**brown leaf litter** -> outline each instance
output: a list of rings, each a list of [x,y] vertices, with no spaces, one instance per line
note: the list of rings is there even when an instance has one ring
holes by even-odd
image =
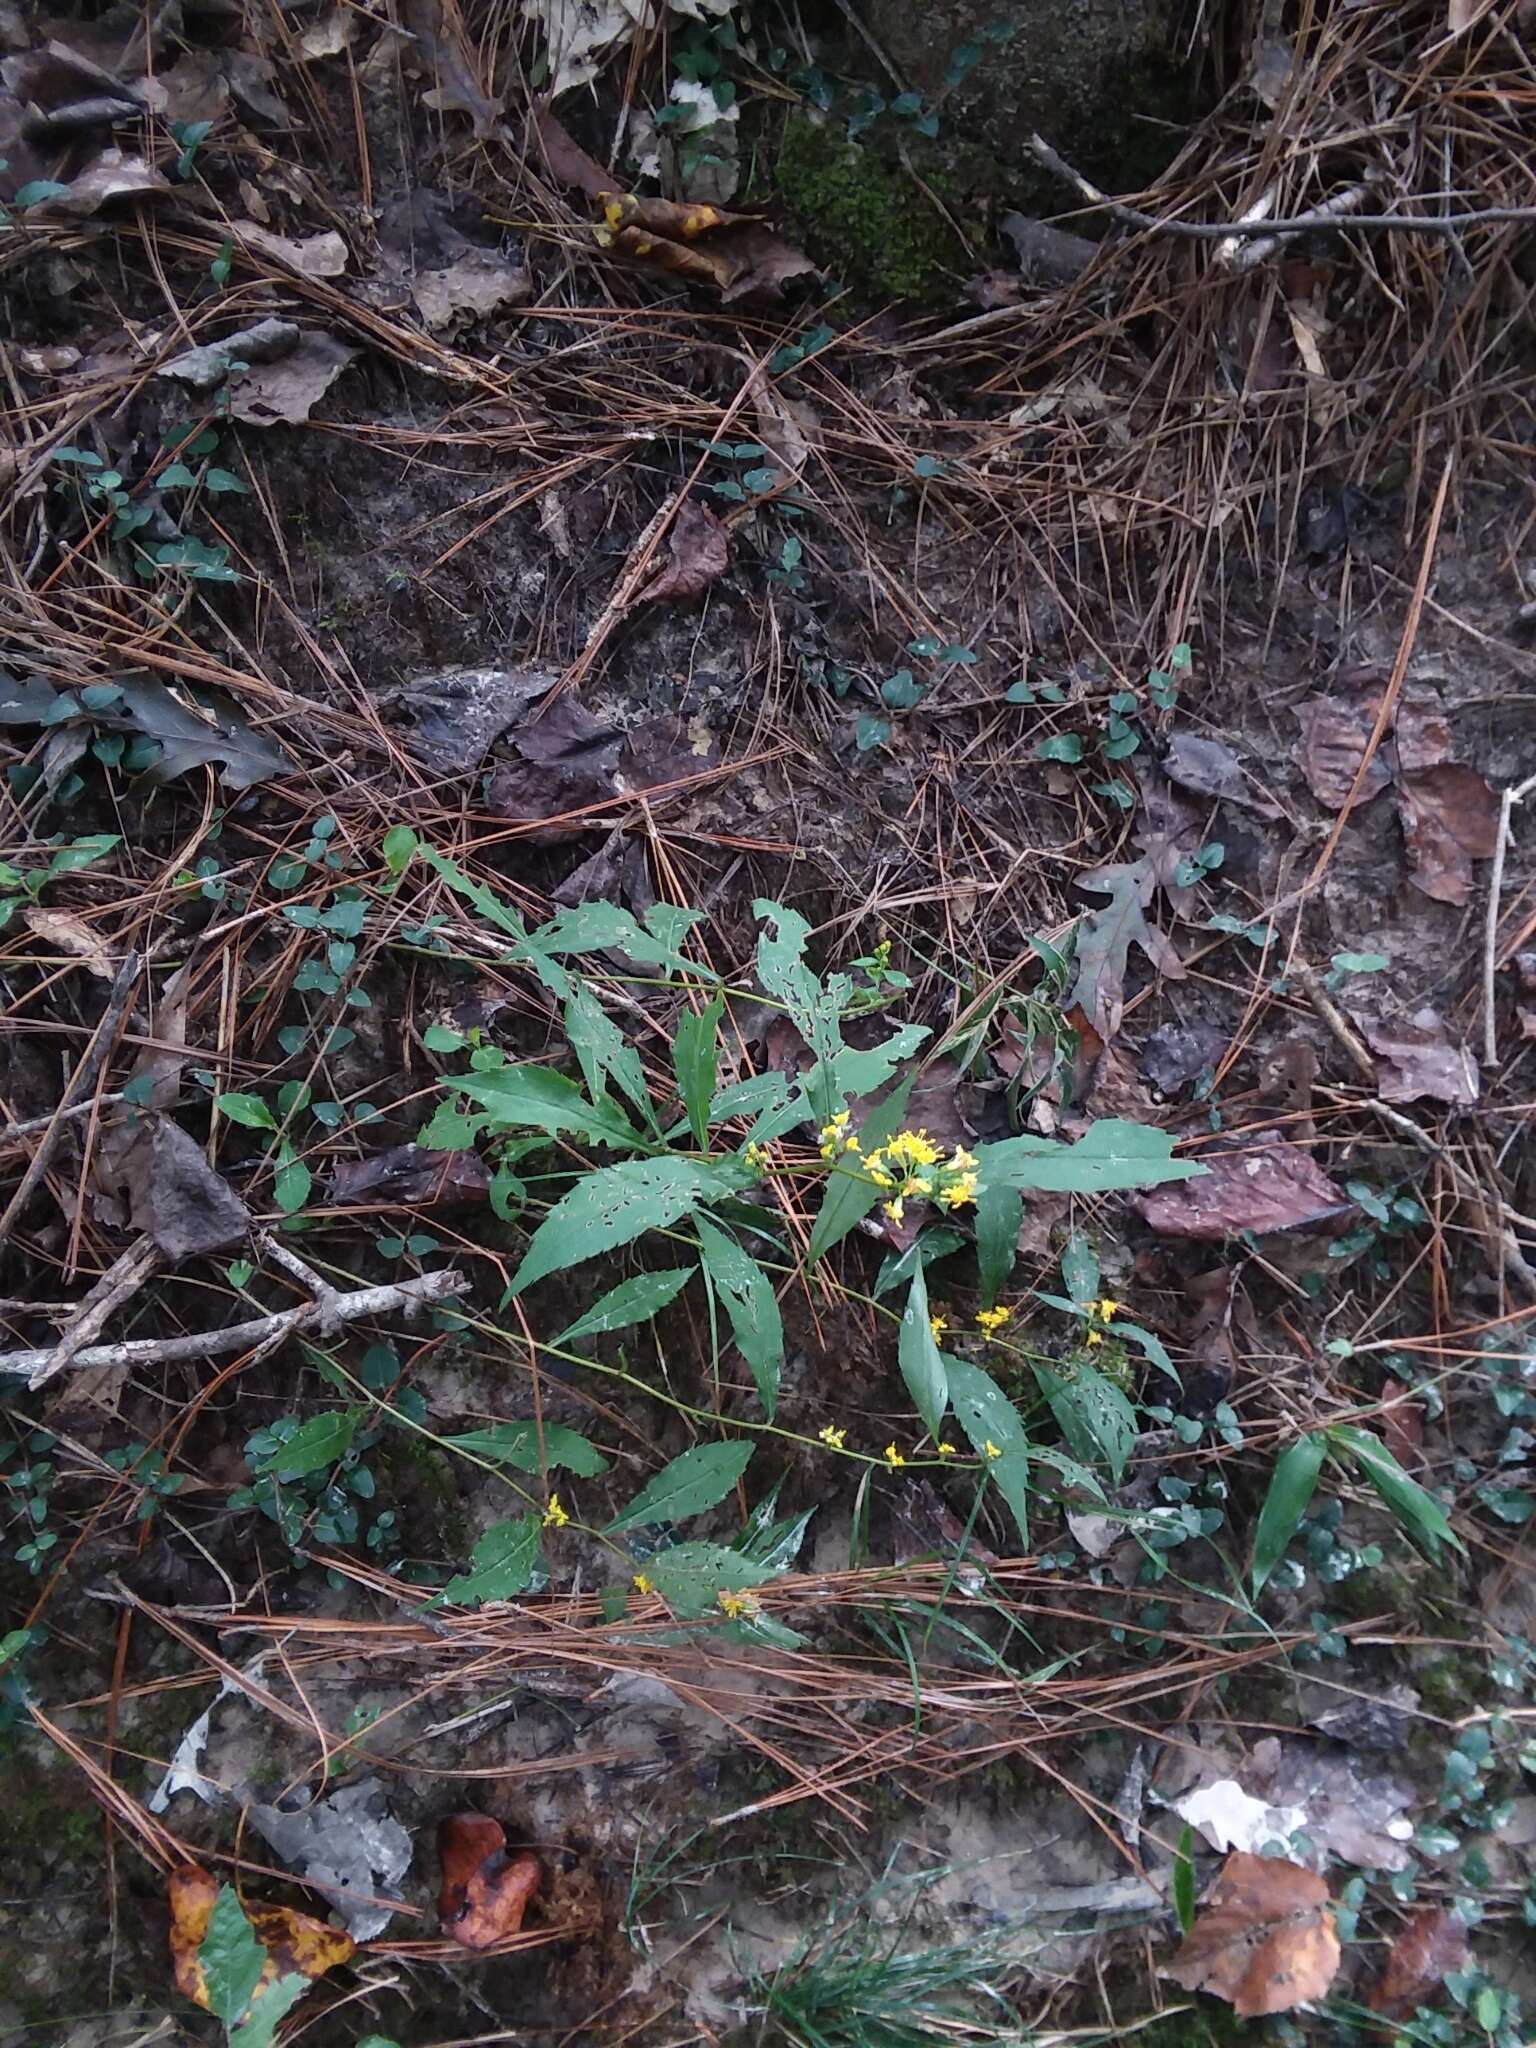
[[[509,1858],[504,1828],[492,1816],[463,1812],[443,1819],[438,1832],[441,1878],[439,1913],[443,1931],[466,1949],[489,1950],[520,1931],[527,1905],[539,1887],[542,1873],[538,1857],[526,1851]]]
[[[1467,1925],[1448,1907],[1429,1907],[1416,1910],[1393,1944],[1379,1980],[1369,1996],[1371,2010],[1393,2019],[1407,2018],[1430,1998],[1448,1974],[1466,1969],[1469,1955]]]
[[[1271,1232],[1342,1225],[1354,1212],[1352,1204],[1305,1151],[1284,1141],[1266,1140],[1254,1144],[1204,1151],[1199,1158],[1209,1172],[1200,1178],[1133,1196],[1133,1202],[1149,1226],[1160,1235],[1216,1243],[1249,1232],[1262,1236]]]
[[[708,587],[724,573],[729,563],[728,530],[709,508],[690,497],[679,507],[668,535],[670,564],[641,592],[636,602],[641,604],[669,599],[690,603],[700,597]]]
[[[1283,2012],[1324,1996],[1337,1973],[1342,1955],[1325,1881],[1313,1872],[1283,1859],[1236,1852],[1227,1858],[1205,1907],[1164,1973],[1189,1991],[1204,1990],[1228,2002],[1244,2019]]]

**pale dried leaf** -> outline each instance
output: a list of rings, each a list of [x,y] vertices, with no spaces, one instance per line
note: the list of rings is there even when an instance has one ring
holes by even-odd
[[[1427,1099],[1468,1107],[1478,1100],[1480,1085],[1477,1063],[1467,1049],[1450,1044],[1444,1021],[1431,1007],[1418,1010],[1404,1022],[1393,1019],[1361,1019],[1361,1029],[1371,1049],[1384,1060],[1377,1085],[1381,1098],[1390,1102],[1408,1102]]]
[[[1216,1243],[1251,1230],[1254,1234],[1343,1223],[1354,1208],[1304,1150],[1280,1140],[1201,1154],[1201,1163],[1210,1170],[1203,1177],[1132,1197],[1147,1223],[1162,1235]]]
[[[59,910],[32,908],[25,912],[25,923],[44,944],[78,960],[95,977],[110,982],[116,977],[117,965],[96,928],[75,913]]]
[[[359,351],[325,332],[305,333],[296,349],[281,359],[249,370],[230,381],[230,417],[255,426],[278,424],[299,425],[307,421],[313,408],[356,357]]]
[[[302,275],[312,278],[326,278],[342,275],[347,268],[348,250],[344,239],[338,232],[330,231],[303,238],[286,237],[249,222],[240,222],[234,227],[234,236],[245,247],[280,262]]]
[[[448,267],[419,271],[411,286],[413,299],[427,327],[437,333],[489,316],[507,306],[525,304],[531,296],[531,282],[525,269],[491,249],[473,248]]]
[[[1165,1974],[1188,1990],[1204,1990],[1227,2001],[1245,2019],[1287,2011],[1324,1996],[1338,1971],[1341,1953],[1325,1882],[1314,1873],[1282,1859],[1235,1852],[1224,1865],[1211,1896]]]

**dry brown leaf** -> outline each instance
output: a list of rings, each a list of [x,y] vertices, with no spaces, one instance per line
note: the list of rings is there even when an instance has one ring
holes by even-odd
[[[532,287],[527,271],[490,248],[471,248],[449,266],[419,271],[411,284],[412,297],[427,327],[435,332],[449,330],[489,316],[507,306],[524,304],[530,299]]]
[[[284,264],[301,275],[312,278],[326,278],[342,275],[348,267],[347,243],[339,233],[331,231],[299,239],[282,236],[251,222],[239,222],[233,229],[234,238],[244,246]]]
[[[1241,2017],[1250,2018],[1287,2011],[1324,1995],[1339,1969],[1341,1950],[1323,1878],[1286,1860],[1236,1852],[1227,1858],[1210,1897],[1165,1974],[1187,1990],[1204,1990],[1227,2001]]]
[[[485,1167],[474,1151],[445,1152],[427,1149],[412,1143],[393,1147],[378,1154],[339,1165],[331,1178],[332,1201],[345,1205],[384,1203],[426,1205],[485,1200],[491,1183]]]
[[[527,1904],[539,1886],[542,1871],[538,1858],[528,1851],[508,1858],[504,1828],[492,1817],[476,1814],[457,1814],[442,1820],[438,1834],[441,1874],[439,1913],[443,1931],[466,1949],[487,1950],[520,1931]]]
[[[116,977],[117,965],[95,927],[75,913],[57,910],[30,909],[25,912],[25,923],[44,944],[78,960],[95,977],[110,982]]]
[[[1401,778],[1398,801],[1406,843],[1413,864],[1409,878],[1414,886],[1434,900],[1460,906],[1469,901],[1473,860],[1490,858],[1495,850],[1499,801],[1488,784],[1471,768],[1448,762],[1412,771]]]
[[[1225,742],[1179,731],[1171,736],[1162,769],[1170,781],[1190,792],[1246,807],[1262,817],[1275,818],[1281,816],[1280,808],[1252,787],[1235,753]]]
[[[433,87],[424,96],[425,103],[436,110],[459,112],[469,116],[477,139],[490,135],[501,118],[503,102],[484,93],[471,67],[471,45],[455,0],[400,0],[400,21],[414,40],[417,63],[433,78]]]
[[[1216,1243],[1252,1230],[1255,1234],[1341,1223],[1354,1208],[1304,1150],[1280,1140],[1201,1154],[1201,1164],[1210,1169],[1203,1177],[1132,1197],[1146,1222],[1162,1235]]]
[[[1185,971],[1172,942],[1144,916],[1159,881],[1151,856],[1146,856],[1134,863],[1108,865],[1078,876],[1078,887],[1109,896],[1106,907],[1089,912],[1079,925],[1075,960],[1077,976],[1064,1008],[1079,1007],[1102,1038],[1109,1039],[1117,1031],[1124,1005],[1124,980],[1131,946],[1139,946],[1157,970],[1172,979],[1182,979]]]
[[[283,358],[248,370],[231,379],[229,387],[229,416],[255,426],[304,424],[315,405],[358,354],[357,350],[323,331],[304,334],[297,347]]]
[[[1436,1907],[1418,1910],[1394,1942],[1380,1978],[1369,1999],[1371,2010],[1391,2018],[1404,2018],[1426,2002],[1448,1973],[1465,1969],[1468,1957],[1468,1928],[1450,1908]]]
[[[172,188],[168,178],[141,157],[128,154],[117,148],[106,149],[69,183],[67,190],[39,203],[35,209],[28,209],[39,217],[63,215],[81,219],[92,217],[111,202],[169,194]]]
[[[133,1228],[149,1235],[165,1259],[171,1264],[246,1240],[251,1218],[236,1191],[209,1165],[201,1145],[170,1118],[156,1115],[139,1119],[114,1163],[128,1192]]]
[[[728,530],[708,508],[692,498],[680,505],[668,535],[670,563],[639,595],[638,604],[668,599],[690,602],[696,600],[729,566]]]
[[[1295,755],[1296,761],[1316,798],[1333,811],[1341,810],[1348,800],[1380,708],[1380,693],[1352,691],[1311,699],[1297,707],[1296,715],[1303,729]],[[1378,747],[1355,800],[1358,805],[1369,801],[1392,783],[1391,759]]]
[[[1430,1007],[1418,1009],[1407,1021],[1360,1019],[1362,1032],[1372,1050],[1384,1060],[1377,1084],[1381,1098],[1393,1102],[1410,1102],[1426,1098],[1460,1106],[1470,1106],[1478,1100],[1480,1084],[1477,1063],[1467,1049],[1450,1044],[1443,1019]]]
[[[254,1934],[268,1953],[256,1995],[259,1999],[261,1987],[295,1974],[314,1979],[352,1958],[356,1948],[350,1936],[318,1919],[286,1907],[245,1905]],[[205,1977],[199,1954],[220,1889],[218,1880],[198,1866],[189,1864],[172,1870],[168,1882],[171,1915],[170,1944],[177,1989],[205,2011],[209,2008]]]

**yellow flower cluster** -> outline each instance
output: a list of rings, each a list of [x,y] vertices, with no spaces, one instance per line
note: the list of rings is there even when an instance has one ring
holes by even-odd
[[[894,1222],[901,1223],[906,1199],[927,1198],[950,1210],[975,1202],[978,1189],[977,1158],[960,1146],[946,1159],[924,1130],[903,1130],[865,1157],[865,1168],[876,1186],[893,1191],[883,1206],[885,1214]]]
[[[845,1447],[846,1430],[830,1425],[824,1426],[818,1433],[819,1440],[833,1450],[841,1450]]]
[[[567,1526],[570,1518],[561,1501],[558,1493],[552,1493],[542,1516],[542,1525],[547,1528],[562,1528]]]
[[[744,1162],[749,1171],[759,1175],[765,1174],[768,1168],[769,1158],[766,1146],[753,1142],[746,1146],[743,1155]]]
[[[1005,1306],[998,1306],[977,1311],[975,1320],[985,1339],[990,1339],[1012,1319],[1012,1310]]]
[[[941,1314],[932,1314],[930,1318],[930,1328],[932,1336],[936,1343],[941,1341],[949,1328],[948,1318]]]
[[[1087,1305],[1088,1326],[1084,1335],[1085,1348],[1096,1348],[1105,1342],[1105,1331],[1119,1310],[1120,1304],[1112,1298],[1105,1297]]]
[[[756,1594],[750,1591],[734,1592],[722,1589],[717,1596],[718,1603],[724,1615],[731,1620],[756,1617],[761,1611],[761,1603]]]
[[[632,1583],[636,1592],[643,1596],[649,1596],[655,1593],[655,1585],[644,1572],[638,1572],[633,1575]]]
[[[885,1448],[884,1457],[889,1467],[894,1470],[905,1466],[908,1462],[894,1441]]]
[[[859,1153],[860,1143],[858,1136],[849,1130],[850,1113],[845,1109],[836,1113],[828,1124],[824,1125],[819,1133],[820,1155],[825,1162],[833,1162],[843,1153]]]

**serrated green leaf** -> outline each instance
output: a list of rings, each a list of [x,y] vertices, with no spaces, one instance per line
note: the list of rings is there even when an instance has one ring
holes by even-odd
[[[1024,1552],[1029,1548],[1028,1500],[1030,1447],[1024,1426],[1012,1401],[986,1372],[965,1360],[946,1354],[949,1396],[958,1422],[1012,1513]]]
[[[820,1208],[808,1243],[807,1260],[810,1264],[824,1256],[866,1216],[886,1193],[861,1173],[857,1155],[849,1155],[843,1169],[828,1174]],[[858,1134],[865,1154],[884,1144],[901,1126],[912,1084],[910,1075],[867,1117]]]
[[[673,942],[643,927],[630,912],[606,901],[594,901],[563,909],[531,935],[533,945],[550,955],[583,954],[612,950],[620,951],[637,965],[673,967],[696,979],[711,980],[715,978],[708,969],[684,955]],[[676,912],[694,923],[698,913]]]
[[[682,1454],[656,1475],[608,1526],[608,1533],[662,1521],[679,1521],[701,1512],[725,1498],[740,1479],[753,1454],[754,1446],[745,1441],[707,1443]]]
[[[517,942],[507,957],[510,963],[527,965],[556,997],[564,1002],[574,986],[569,972],[533,942],[522,918],[487,887],[474,881],[461,867],[432,847],[422,842],[416,851],[453,891],[493,927],[511,936]]]
[[[1282,1454],[1275,1464],[1255,1531],[1251,1569],[1252,1590],[1256,1597],[1297,1532],[1314,1493],[1327,1447],[1326,1438],[1318,1432],[1301,1437]]]
[[[541,1519],[532,1514],[495,1524],[475,1543],[469,1571],[455,1576],[428,1605],[454,1604],[468,1606],[512,1598],[527,1589],[542,1564],[539,1546]]]
[[[1377,1494],[1407,1533],[1433,1558],[1437,1558],[1439,1544],[1445,1542],[1458,1551],[1465,1550],[1436,1499],[1406,1473],[1382,1440],[1352,1425],[1332,1425],[1326,1433],[1330,1444],[1348,1447]]]
[[[259,1096],[247,1093],[225,1093],[215,1097],[215,1109],[233,1122],[246,1128],[273,1130],[277,1128],[271,1109]]]
[[[721,1613],[719,1594],[749,1590],[770,1581],[778,1575],[772,1566],[757,1561],[739,1551],[707,1542],[679,1544],[655,1553],[645,1562],[645,1575],[678,1620],[697,1620]]]
[[[582,1316],[552,1340],[554,1346],[565,1347],[579,1338],[620,1330],[648,1320],[674,1299],[698,1268],[689,1266],[639,1274],[609,1290]]]
[[[1153,1186],[1197,1177],[1209,1170],[1194,1162],[1172,1159],[1173,1137],[1164,1131],[1120,1119],[1100,1119],[1075,1144],[1063,1145],[1044,1137],[1022,1136],[977,1147],[980,1179],[983,1187],[999,1184],[1020,1188],[1084,1194]]]
[[[984,1307],[993,1307],[1008,1284],[1017,1255],[1018,1238],[1023,1218],[1023,1199],[1016,1188],[1001,1180],[979,1187],[975,1215],[977,1259]]]
[[[696,1143],[701,1150],[708,1148],[708,1129],[718,1070],[718,1028],[724,1009],[724,995],[717,995],[702,1012],[685,1011],[678,1024],[672,1050],[674,1071],[680,1095]]]
[[[674,1157],[651,1160],[630,1160],[586,1174],[551,1210],[537,1229],[511,1285],[516,1294],[547,1274],[625,1245],[652,1229],[666,1229],[716,1196],[730,1192],[729,1185],[718,1173],[696,1162]]]
[[[900,1028],[879,1045],[865,1049],[845,1047],[835,1055],[832,1064],[833,1092],[843,1096],[869,1096],[885,1086],[899,1065],[911,1057],[931,1034],[926,1026],[909,1025]]]
[[[1034,1366],[1035,1374],[1072,1452],[1086,1463],[1105,1462],[1116,1484],[1122,1476],[1137,1434],[1134,1412],[1125,1394],[1090,1366],[1080,1365],[1070,1380],[1043,1365]]]
[[[540,1461],[540,1431],[532,1421],[501,1424],[444,1438],[447,1444],[490,1461],[510,1465],[513,1469],[532,1475],[544,1470],[564,1469],[582,1477],[597,1476],[607,1470],[609,1461],[578,1432],[553,1422],[542,1424],[543,1466]]]
[[[629,1148],[643,1143],[642,1137],[617,1106],[606,1100],[593,1104],[573,1082],[546,1066],[515,1065],[488,1071],[455,1076],[450,1085],[486,1112],[493,1132],[536,1130],[551,1136],[572,1135],[593,1144],[604,1143]]]
[[[696,1221],[705,1268],[710,1280],[724,1302],[736,1342],[752,1374],[768,1420],[774,1420],[784,1348],[782,1321],[778,1301],[766,1274],[735,1240],[702,1215]]]
[[[909,1289],[898,1340],[898,1364],[904,1384],[930,1434],[937,1442],[949,1399],[946,1364],[933,1335],[924,1271],[918,1266]]]
[[[232,2030],[249,2006],[267,1962],[267,1951],[256,1935],[232,1885],[220,1886],[198,1954],[210,2010]]]
[[[258,1476],[271,1476],[284,1484],[334,1464],[348,1452],[355,1436],[362,1410],[350,1409],[325,1412],[309,1417],[284,1444],[258,1461],[254,1468]]]

